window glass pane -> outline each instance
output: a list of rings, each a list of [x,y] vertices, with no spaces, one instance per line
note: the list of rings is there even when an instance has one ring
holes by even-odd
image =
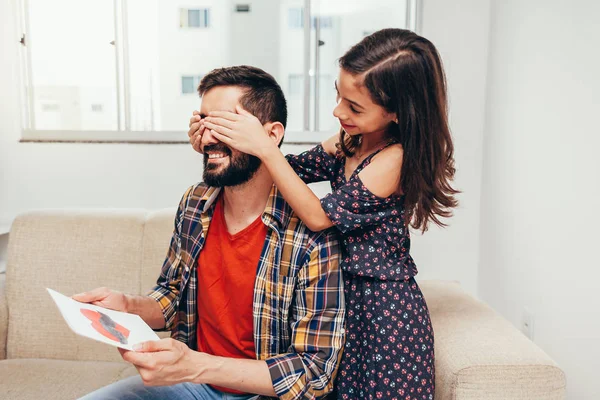
[[[124,50],[127,54],[128,65],[124,66],[129,69],[127,94],[130,102],[130,129],[136,131],[161,130],[161,117],[157,106],[160,102],[161,87],[159,77],[160,68],[159,49],[159,33],[158,29],[159,11],[157,5],[157,0],[127,0],[127,18],[123,22],[124,28],[128,33],[128,40]],[[181,76],[187,76],[186,71],[181,71],[172,81],[173,88],[180,97],[184,86]],[[177,25],[177,18],[178,8],[173,8],[172,13],[169,17],[174,19],[174,30],[181,31]],[[185,16],[187,20],[187,10]]]
[[[203,18],[201,27],[207,28],[210,27],[210,9],[204,9],[202,14]]]
[[[181,8],[197,2],[192,0],[187,3],[155,0],[128,0],[127,25],[130,31],[128,48],[130,64],[132,129],[139,130],[187,131],[187,124],[193,111],[200,108],[200,99],[197,93],[197,88],[202,75],[215,68],[230,65],[229,45],[231,12],[228,2],[214,1],[209,7]],[[211,14],[220,23],[206,29],[180,29],[189,23],[191,27],[202,27],[210,23]]]
[[[194,90],[196,91],[198,87],[203,76],[204,75],[199,75],[194,77]]]
[[[295,7],[294,8],[290,8],[288,11],[288,25],[290,29],[298,29],[303,27],[303,8]]]
[[[318,76],[319,82],[317,95],[312,85],[311,96],[311,129],[315,127],[315,107],[318,108],[318,130],[324,132],[323,137],[336,132],[339,128],[339,123],[332,113],[335,103],[335,95],[334,82],[338,74],[337,60],[353,45],[369,34],[381,29],[390,27],[401,28],[406,28],[406,0],[343,0],[343,7],[339,1],[319,0],[311,0],[311,15],[316,19],[320,26],[319,37],[316,37],[315,20],[313,26],[311,37],[311,76]],[[315,63],[316,41],[320,40],[318,72]],[[289,112],[298,112],[296,109]]]
[[[279,38],[277,45],[277,58],[273,57],[272,66],[267,68],[276,78],[282,87],[287,100],[288,110],[288,117],[287,132],[303,130],[304,88],[304,32],[303,28],[304,10],[304,0],[283,0],[278,4],[280,25]],[[293,134],[286,134],[286,141],[292,141]]]
[[[194,81],[194,77],[188,76],[183,76],[182,79],[182,93],[185,94],[193,93],[195,92]]]
[[[200,10],[188,10],[188,27],[196,28],[201,26],[200,23]]]
[[[303,75],[297,74],[289,74],[288,85],[287,91],[289,96],[295,98],[303,96],[303,85],[304,79]]]
[[[49,130],[117,130],[117,104],[115,48],[111,43],[115,38],[114,25],[113,2],[102,0],[57,0],[50,2],[46,0],[28,0],[30,37],[28,41],[31,57],[31,76],[33,93],[34,125],[36,129]],[[68,12],[56,13],[57,8]]]

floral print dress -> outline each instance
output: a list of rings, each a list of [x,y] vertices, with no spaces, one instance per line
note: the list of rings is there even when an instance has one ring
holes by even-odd
[[[414,278],[418,271],[410,254],[410,235],[404,220],[403,196],[392,195],[384,199],[375,195],[361,181],[359,174],[383,148],[370,155],[361,163],[347,180],[345,176],[345,158],[339,150],[334,158],[319,145],[299,155],[288,155],[286,159],[305,183],[329,180],[333,191],[321,200],[322,206],[329,218],[341,233],[342,267],[344,274],[347,315],[346,342],[335,386],[335,398],[340,399],[379,399],[434,400],[434,335],[426,302]]]

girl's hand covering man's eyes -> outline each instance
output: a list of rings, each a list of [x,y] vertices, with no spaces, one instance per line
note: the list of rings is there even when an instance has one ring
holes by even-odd
[[[189,141],[192,146],[197,152],[202,153],[201,146],[201,142],[202,136],[205,130],[204,122],[200,116],[200,112],[195,110],[192,117],[190,118],[188,135]]]
[[[233,149],[261,158],[270,150],[277,148],[277,144],[266,134],[265,128],[259,120],[253,115],[238,105],[236,108],[237,113],[226,111],[218,111],[210,112],[207,117],[203,120],[204,126],[218,140]]]

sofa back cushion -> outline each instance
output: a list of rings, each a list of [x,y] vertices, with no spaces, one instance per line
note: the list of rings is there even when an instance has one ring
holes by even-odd
[[[141,210],[113,211],[38,211],[19,216],[13,223],[10,235],[7,265],[7,280],[6,287],[9,318],[7,353],[8,358],[48,358],[55,359],[116,361],[122,359],[116,349],[109,346],[74,334],[68,327],[45,288],[51,288],[66,295],[70,295],[102,286],[129,293],[139,294],[142,290],[141,270],[143,249],[143,234],[147,213]]]
[[[166,257],[174,227],[174,220],[176,209],[165,209],[157,211],[151,212],[147,215],[145,224],[142,254],[141,287],[141,293],[146,294],[150,288],[154,287],[161,271],[162,266]]]

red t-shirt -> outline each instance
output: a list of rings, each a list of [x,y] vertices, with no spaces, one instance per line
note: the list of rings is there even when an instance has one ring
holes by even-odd
[[[224,216],[222,195],[217,202],[204,245],[198,260],[198,316],[197,339],[198,350],[212,355],[235,358],[256,359],[253,331],[253,299],[256,271],[266,236],[267,228],[259,217],[245,229],[233,235],[228,233]],[[215,389],[230,393],[242,394],[242,392],[213,385]]]

